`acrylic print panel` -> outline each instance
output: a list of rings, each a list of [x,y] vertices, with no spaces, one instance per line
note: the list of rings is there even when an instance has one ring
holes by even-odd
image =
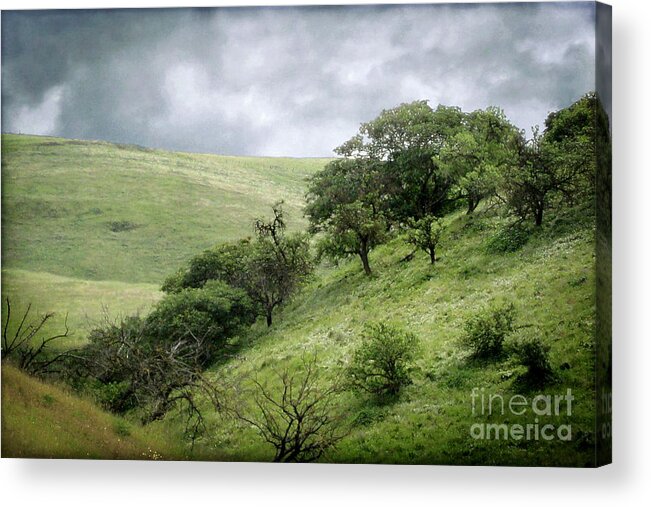
[[[2,456],[9,457],[595,467],[610,462],[611,294],[610,7],[590,2],[178,9],[6,11],[2,13]]]

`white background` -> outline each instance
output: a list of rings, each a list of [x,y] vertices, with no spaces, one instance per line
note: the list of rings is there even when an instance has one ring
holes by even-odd
[[[219,504],[258,505],[410,505],[553,506],[580,505],[651,505],[651,334],[648,326],[651,310],[649,273],[651,264],[649,243],[651,196],[651,174],[649,129],[651,84],[648,76],[651,45],[651,21],[646,0],[612,0],[614,51],[613,55],[614,205],[614,398],[614,465],[595,470],[464,467],[316,465],[281,465],[226,463],[102,462],[63,460],[0,460],[0,500],[5,505],[90,506]],[[16,1],[0,0],[1,9],[36,8],[133,7],[133,2],[108,0]],[[137,1],[137,6],[246,5],[243,1],[222,2],[195,0],[177,1]],[[247,2],[251,4],[297,4],[295,1]],[[320,3],[308,0],[299,3]]]

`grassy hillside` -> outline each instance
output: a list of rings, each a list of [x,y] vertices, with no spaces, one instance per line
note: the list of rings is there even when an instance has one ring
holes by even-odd
[[[163,435],[156,433],[153,428],[142,428],[122,418],[103,412],[90,402],[72,395],[60,388],[42,382],[28,376],[11,366],[3,364],[2,373],[2,457],[118,459],[182,459],[186,450],[177,443],[173,443]]]
[[[416,333],[422,346],[411,384],[395,402],[380,404],[350,391],[341,396],[337,409],[345,414],[351,431],[325,461],[585,466],[593,463],[594,423],[594,227],[587,212],[550,215],[524,246],[512,253],[496,253],[487,246],[507,222],[495,209],[482,207],[472,216],[457,212],[445,218],[446,229],[440,243],[439,262],[433,267],[422,252],[409,262],[400,261],[412,250],[399,237],[370,253],[374,276],[366,277],[357,258],[337,266],[321,265],[313,282],[294,301],[276,314],[271,330],[260,321],[236,340],[238,353],[210,369],[209,375],[227,387],[255,375],[262,383],[273,382],[278,369],[300,370],[300,356],[317,351],[321,370],[334,376],[344,369],[366,323],[387,320]],[[69,311],[73,329],[81,329],[69,345],[83,340],[83,323],[98,317],[106,304],[114,315],[146,311],[159,296],[158,283],[187,259],[211,244],[248,234],[252,218],[268,213],[268,205],[283,197],[295,228],[303,226],[300,210],[305,176],[321,168],[323,160],[247,159],[171,153],[111,145],[26,136],[3,136],[3,294],[11,294],[22,306],[31,300],[39,310]],[[465,322],[481,307],[492,302],[514,302],[519,336],[536,336],[549,345],[556,380],[536,393],[524,390],[515,383],[522,368],[507,356],[493,361],[476,362],[460,344]],[[575,397],[573,413],[552,422],[572,424],[572,442],[473,440],[468,434],[473,423],[534,423],[534,415],[471,414],[472,388],[500,395],[565,394],[569,387]],[[3,386],[3,444],[7,427],[13,436],[13,452],[45,452],[49,448],[32,429],[60,424],[58,412],[44,405],[45,386],[8,369],[10,376]],[[202,459],[270,460],[274,453],[253,428],[207,409],[210,430],[196,451]],[[62,439],[57,452],[87,453],[97,445],[97,456],[106,456],[115,441],[101,434],[86,438],[87,448]],[[149,429],[181,442],[180,414],[172,414]],[[65,398],[70,406],[87,401]]]
[[[30,136],[2,135],[2,159],[3,263],[8,267],[50,273],[86,280],[115,280],[127,282],[159,282],[196,251],[222,241],[238,238],[251,231],[253,219],[269,212],[269,205],[283,198],[295,228],[304,225],[301,211],[305,188],[305,178],[323,166],[324,160],[227,157],[162,151],[105,143]]]
[[[57,342],[58,346],[68,347],[77,345],[83,342],[89,329],[95,326],[107,316],[112,319],[137,313],[146,314],[151,307],[162,295],[159,284],[129,283],[118,281],[98,281],[78,279],[47,273],[8,268],[2,270],[2,295],[10,297],[14,315],[21,315],[31,303],[30,317],[34,318],[48,312],[54,312],[52,320],[46,324],[44,331],[54,333],[63,331],[66,318],[71,333],[68,337]],[[12,318],[9,329],[10,333],[19,322]],[[6,307],[3,303],[2,316],[6,318]]]
[[[269,213],[271,204],[281,199],[285,201],[291,227],[299,228],[305,225],[301,210],[308,176],[323,167],[325,161],[321,159],[230,157],[172,152],[99,142],[36,136],[2,134],[2,292],[23,305],[32,302],[37,312],[59,311],[55,323],[61,327],[65,311],[70,313],[69,321],[73,330],[84,330],[89,319],[98,320],[105,306],[112,315],[146,309],[157,298],[160,282],[196,253],[219,242],[238,238],[251,233],[253,219]]]
[[[396,402],[383,405],[353,393],[343,396],[341,409],[352,422],[352,431],[326,459],[336,462],[371,462],[542,465],[584,466],[593,463],[593,443],[594,271],[594,234],[590,225],[572,225],[576,216],[562,217],[533,236],[519,252],[492,254],[485,246],[505,222],[490,212],[479,212],[475,217],[456,214],[447,219],[449,226],[441,243],[441,261],[432,267],[423,252],[410,262],[399,262],[411,249],[398,239],[374,251],[371,259],[376,275],[366,278],[356,258],[338,268],[323,269],[318,280],[278,316],[272,331],[257,326],[242,340],[250,345],[235,359],[215,370],[216,378],[231,380],[254,375],[262,382],[274,382],[275,372],[285,367],[295,371],[301,366],[297,359],[306,351],[318,351],[320,366],[334,374],[344,368],[366,322],[386,320],[403,325],[420,337],[423,353],[418,361],[414,381]],[[465,320],[490,301],[513,301],[517,309],[516,325],[525,326],[517,334],[538,336],[551,347],[551,361],[557,376],[557,381],[531,394],[518,388],[514,382],[523,369],[508,358],[482,362],[473,361],[459,344]],[[536,394],[564,394],[569,387],[576,398],[572,417],[547,420],[556,424],[572,424],[572,442],[472,440],[468,432],[474,422],[503,423],[535,423],[531,412],[521,417],[510,415],[472,416],[470,394],[474,387],[506,397],[520,393],[532,397]],[[274,454],[252,429],[216,417],[212,447],[238,460],[269,460]]]

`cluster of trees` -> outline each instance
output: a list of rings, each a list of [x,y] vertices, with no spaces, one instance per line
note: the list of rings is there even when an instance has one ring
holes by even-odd
[[[162,288],[166,295],[146,317],[132,316],[117,322],[104,322],[89,333],[89,344],[78,352],[68,368],[70,377],[83,380],[83,384],[92,388],[107,408],[119,413],[138,408],[143,424],[159,419],[177,405],[183,404],[188,414],[188,426],[195,436],[204,422],[194,397],[199,393],[207,394],[215,403],[219,402],[215,387],[201,375],[205,368],[225,353],[229,340],[262,315],[271,326],[273,311],[292,297],[311,275],[313,268],[308,235],[304,233],[287,234],[282,202],[273,206],[273,216],[270,220],[258,219],[254,223],[255,237],[219,245],[194,257],[186,267],[167,279]]]
[[[309,278],[314,268],[314,263],[310,251],[309,235],[302,233],[287,234],[282,202],[272,206],[273,218],[268,221],[257,219],[254,224],[255,238],[221,244],[202,253],[190,260],[189,265],[165,281],[161,289],[168,294],[168,298],[194,290],[201,290],[213,283],[220,282],[235,290],[244,292],[250,301],[253,316],[264,315],[268,326],[272,326],[274,310],[289,300]]]
[[[192,258],[186,267],[165,280],[162,289],[166,294],[146,317],[135,315],[113,321],[107,318],[90,331],[87,344],[78,349],[58,353],[50,344],[68,336],[67,325],[63,332],[46,335],[43,330],[52,313],[30,321],[30,306],[17,320],[13,317],[10,302],[6,300],[7,316],[1,339],[3,360],[8,358],[31,374],[59,373],[80,390],[90,391],[104,407],[117,413],[136,412],[144,424],[160,419],[176,406],[187,414],[186,430],[193,439],[203,432],[204,420],[197,398],[210,399],[217,408],[222,408],[223,397],[219,393],[220,385],[206,379],[203,373],[208,366],[227,353],[229,340],[263,316],[268,326],[272,325],[273,311],[293,297],[313,273],[314,263],[310,250],[310,236],[305,233],[288,233],[281,201],[272,207],[273,215],[269,220],[259,219],[254,222],[254,237],[219,245]],[[316,416],[318,429],[330,424],[328,418],[320,420],[321,401],[329,399],[331,392],[321,393],[312,384],[301,381],[301,396],[287,399],[301,420]],[[299,423],[300,449],[282,444],[281,459],[286,460],[317,458],[321,452],[313,430]],[[315,395],[318,402],[304,406]],[[285,381],[300,382],[286,375]],[[308,380],[314,375],[309,369]]]
[[[312,233],[322,233],[319,252],[335,259],[353,255],[359,256],[366,274],[371,274],[369,252],[387,239],[392,231],[403,228],[413,229],[408,241],[429,254],[432,264],[436,261],[436,249],[440,236],[439,218],[463,202],[471,214],[483,200],[494,198],[519,220],[533,220],[537,226],[542,224],[545,209],[566,204],[593,199],[596,162],[596,139],[608,139],[608,120],[595,94],[591,92],[569,107],[548,116],[543,134],[535,129],[530,140],[509,121],[501,110],[493,107],[468,113],[456,107],[439,106],[433,110],[426,101],[416,101],[383,111],[376,119],[361,125],[358,133],[334,151],[341,156],[330,163],[310,180],[306,211]]]
[[[596,139],[609,148],[608,121],[595,94],[588,94],[569,107],[548,116],[543,134],[536,129],[529,140],[496,107],[467,113],[456,107],[431,107],[422,100],[384,111],[375,120],[362,124],[358,133],[335,150],[340,156],[310,179],[305,215],[310,219],[310,233],[320,233],[319,252],[335,259],[352,255],[359,256],[366,274],[371,274],[369,252],[396,232],[406,229],[405,241],[427,253],[433,265],[442,233],[441,216],[463,204],[471,214],[483,200],[494,199],[516,218],[542,224],[545,211],[552,207],[590,201],[594,195],[597,160],[606,160],[609,152],[598,158]],[[254,221],[254,237],[221,244],[192,258],[186,267],[167,279],[162,288],[166,295],[146,318],[131,317],[116,324],[106,323],[91,332],[88,345],[74,358],[82,375],[100,385],[110,408],[121,412],[135,406],[146,407],[144,422],[160,418],[181,400],[199,420],[192,394],[205,384],[200,373],[223,351],[230,338],[262,316],[271,327],[275,310],[293,297],[311,276],[314,267],[309,233],[288,233],[282,203],[272,206],[273,217]],[[405,379],[403,370],[376,372],[377,358],[357,353],[356,383],[368,390],[396,392]],[[413,338],[383,327],[371,331],[382,351],[389,342],[401,350]],[[382,380],[390,377],[389,387]]]

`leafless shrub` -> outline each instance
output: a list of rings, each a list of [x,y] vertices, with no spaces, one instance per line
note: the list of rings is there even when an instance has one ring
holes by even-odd
[[[265,441],[275,448],[274,462],[313,462],[322,457],[325,452],[335,446],[346,434],[342,416],[337,414],[335,402],[341,388],[338,382],[331,383],[325,387],[321,387],[321,376],[316,353],[310,357],[302,357],[302,370],[298,373],[291,373],[286,369],[280,372],[275,371],[276,381],[273,385],[264,384],[256,378],[251,379],[252,387],[249,394],[253,405],[239,404],[234,409],[235,416],[241,421],[255,427]]]
[[[186,433],[194,442],[205,430],[205,420],[198,398],[207,398],[214,406],[220,406],[217,388],[204,377],[201,359],[207,336],[197,336],[189,330],[181,335],[162,342],[152,341],[147,334],[146,323],[138,317],[129,317],[113,324],[107,317],[104,324],[90,332],[88,346],[82,351],[79,367],[81,374],[96,380],[100,385],[109,386],[119,384],[124,388],[115,394],[108,408],[120,412],[131,406],[139,407],[142,412],[141,421],[144,425],[160,419],[176,406],[186,414]]]
[[[12,359],[18,367],[31,374],[36,375],[55,372],[57,366],[65,359],[73,354],[74,350],[68,350],[61,352],[51,352],[52,343],[65,338],[70,335],[66,315],[63,333],[44,336],[44,328],[47,322],[51,320],[54,314],[50,312],[28,322],[32,305],[30,303],[20,319],[18,326],[14,332],[10,334],[9,330],[12,314],[10,299],[6,297],[7,314],[2,336],[1,350],[3,359]]]

